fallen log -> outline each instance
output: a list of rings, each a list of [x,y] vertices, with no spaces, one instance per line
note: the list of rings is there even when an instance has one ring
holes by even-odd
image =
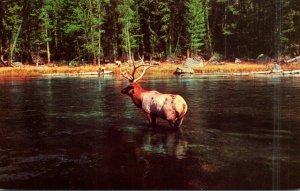
[[[295,62],[296,61],[300,61],[300,56],[287,60],[287,63]]]
[[[300,74],[300,70],[291,70],[289,71],[285,71],[282,73],[286,75],[287,74],[295,75],[296,74]]]

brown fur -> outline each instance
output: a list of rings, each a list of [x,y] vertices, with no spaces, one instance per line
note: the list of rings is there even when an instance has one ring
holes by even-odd
[[[131,82],[130,85],[123,89],[121,92],[129,96],[137,107],[142,109],[146,114],[149,122],[152,126],[156,125],[156,117],[162,118],[168,121],[171,127],[175,128],[179,128],[181,125],[185,115],[187,111],[187,105],[185,101],[182,97],[178,95],[168,94],[163,94],[156,91],[143,89],[140,85],[134,82]]]

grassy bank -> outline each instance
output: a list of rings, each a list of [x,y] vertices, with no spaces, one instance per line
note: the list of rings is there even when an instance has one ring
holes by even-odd
[[[39,76],[45,74],[71,74],[91,72],[98,72],[98,66],[87,65],[78,67],[58,66],[47,66],[41,67],[29,66],[25,65],[25,66],[15,68],[11,67],[0,67],[0,76],[13,76],[17,77],[30,76]],[[208,64],[203,67],[196,67],[198,66],[192,67],[196,73],[208,74],[206,73],[243,73],[250,72],[267,71],[271,70],[273,63],[266,64],[246,63],[239,64],[229,63],[225,63],[221,65],[216,65]],[[173,73],[179,65],[172,64],[166,63],[162,63],[159,67],[150,68],[148,72],[155,73],[173,74]],[[295,63],[293,64],[282,65],[283,70],[300,70],[300,63]],[[107,66],[105,70],[110,70],[115,72],[115,74],[119,72],[117,67],[111,66]]]
[[[58,66],[50,66],[40,67],[30,66],[24,65],[26,66],[18,67],[1,67],[0,70],[0,76],[39,76],[45,74],[51,74],[66,73],[64,74],[73,73],[93,72],[94,72],[98,70],[98,67],[94,66],[82,66],[78,67]]]

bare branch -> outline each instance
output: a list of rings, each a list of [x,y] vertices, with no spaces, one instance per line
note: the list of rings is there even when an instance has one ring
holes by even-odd
[[[145,64],[144,61],[144,55],[142,58],[139,56],[140,59],[139,64],[133,59],[133,55],[131,61],[128,61],[128,65],[129,64],[133,66],[133,69],[131,73],[126,69],[126,71],[123,71],[120,66],[120,72],[123,77],[131,82],[136,82],[142,78],[148,68],[155,66],[151,64],[151,61],[150,64]],[[142,67],[143,67],[143,71],[141,73],[138,69]],[[137,74],[139,75],[136,79],[135,75]]]
[[[8,65],[8,61],[5,61],[4,59],[4,55],[1,55],[0,58],[0,64],[5,65],[3,66],[7,66]]]

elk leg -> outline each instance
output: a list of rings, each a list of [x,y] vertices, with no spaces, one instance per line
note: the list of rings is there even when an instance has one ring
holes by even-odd
[[[175,126],[174,121],[172,120],[168,120],[169,124],[171,127],[172,128],[176,127]]]
[[[153,115],[146,113],[148,121],[149,121],[149,125],[155,126],[156,124],[156,117],[157,116]]]
[[[184,118],[183,117],[178,119],[177,119],[175,123],[176,128],[179,128],[182,124]]]
[[[156,126],[156,116],[154,115],[150,115],[152,121],[152,125],[155,126]]]
[[[149,125],[152,125],[152,119],[150,114],[146,113],[147,118],[149,122]]]

